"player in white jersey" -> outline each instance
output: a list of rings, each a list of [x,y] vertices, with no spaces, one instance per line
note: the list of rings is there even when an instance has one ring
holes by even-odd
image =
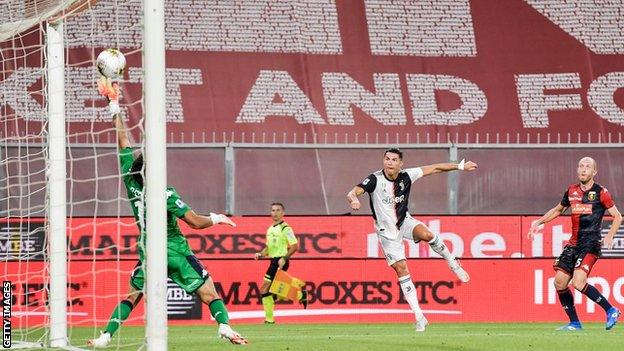
[[[426,225],[410,216],[408,212],[408,203],[411,185],[415,181],[424,176],[456,170],[472,171],[477,168],[476,163],[470,161],[457,163],[441,163],[402,170],[404,154],[398,149],[392,148],[384,151],[383,169],[373,173],[356,186],[347,194],[347,198],[353,210],[360,210],[361,204],[357,197],[367,192],[370,197],[370,205],[375,221],[375,228],[387,262],[395,271],[404,295],[416,317],[416,331],[424,331],[428,322],[419,306],[415,288],[407,266],[403,239],[428,242],[432,249],[446,260],[450,268],[462,282],[469,282],[469,276],[450,252],[440,237],[430,231]]]

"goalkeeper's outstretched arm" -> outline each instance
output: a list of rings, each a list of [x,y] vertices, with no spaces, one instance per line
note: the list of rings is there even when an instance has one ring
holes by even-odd
[[[207,216],[201,215],[192,210],[188,210],[181,219],[186,223],[193,229],[204,229],[212,226],[218,224],[226,224],[235,227],[235,223],[229,218],[223,214],[219,214],[211,213]]]
[[[127,148],[132,146],[126,130],[124,122],[119,113],[118,114],[113,115],[113,123],[116,130],[117,135],[118,145],[120,149]]]

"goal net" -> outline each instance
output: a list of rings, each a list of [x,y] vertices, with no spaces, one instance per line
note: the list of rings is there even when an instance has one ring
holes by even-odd
[[[86,348],[86,340],[97,337],[106,324],[113,309],[126,295],[129,277],[137,261],[138,232],[119,173],[117,144],[106,102],[97,93],[96,81],[100,77],[93,62],[101,50],[112,47],[123,50],[128,63],[123,79],[122,113],[137,150],[142,148],[143,130],[141,51],[142,47],[142,0],[6,0],[0,2],[0,271],[3,285],[3,303],[4,321],[9,320],[11,348],[64,346],[65,334],[70,345]],[[123,327],[111,342],[112,346],[138,348],[145,342],[141,333],[125,338]],[[138,306],[124,325],[143,325],[145,315],[143,307]],[[65,257],[61,267],[51,264],[54,258]],[[54,309],[65,310],[65,315],[52,313]]]

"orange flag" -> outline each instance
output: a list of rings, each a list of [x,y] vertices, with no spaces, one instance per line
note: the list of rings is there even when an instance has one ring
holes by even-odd
[[[280,269],[278,269],[269,290],[272,293],[283,299],[288,299],[294,301],[299,301],[302,296],[302,289],[305,284],[305,282],[297,278],[291,276],[286,272]]]

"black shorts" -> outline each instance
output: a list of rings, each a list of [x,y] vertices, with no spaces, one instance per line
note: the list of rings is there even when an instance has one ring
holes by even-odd
[[[264,277],[266,281],[267,280],[272,281],[279,267],[279,260],[283,257],[274,257],[276,258],[271,258],[271,261],[269,266],[266,272]],[[287,271],[287,270],[289,266],[289,261],[287,258],[286,261],[283,267],[282,266],[282,270]]]
[[[599,242],[594,244],[579,246],[575,246],[567,245],[563,250],[559,257],[554,261],[553,268],[557,271],[561,271],[572,277],[574,270],[579,269],[583,270],[588,274],[588,276],[597,260],[601,255],[601,247]]]

